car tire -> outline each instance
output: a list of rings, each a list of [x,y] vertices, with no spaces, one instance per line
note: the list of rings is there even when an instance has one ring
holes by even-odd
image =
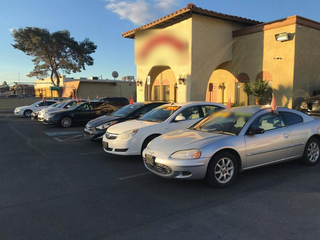
[[[208,184],[214,187],[220,188],[224,188],[229,186],[233,184],[238,174],[238,163],[235,156],[231,153],[226,151],[223,151],[213,156],[210,161],[207,170],[206,176],[205,178]]]
[[[320,143],[318,139],[314,137],[313,137],[309,139],[305,147],[304,153],[302,159],[301,159],[303,164],[309,166],[313,166],[317,164],[318,164],[319,160],[320,150]]]
[[[148,137],[147,137],[143,143],[142,145],[141,152],[141,156],[143,151],[152,140],[157,137],[161,135],[153,135]]]
[[[62,118],[61,117],[60,124],[61,126],[65,128],[71,127],[73,123],[73,121],[71,117],[67,116]]]
[[[25,110],[23,114],[25,116],[23,117],[30,118],[31,118],[32,111],[30,110]]]

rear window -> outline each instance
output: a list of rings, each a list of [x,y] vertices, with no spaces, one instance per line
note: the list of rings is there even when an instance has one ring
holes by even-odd
[[[288,112],[281,112],[279,113],[283,120],[286,125],[289,126],[296,124],[298,124],[303,122],[303,118],[300,115]]]

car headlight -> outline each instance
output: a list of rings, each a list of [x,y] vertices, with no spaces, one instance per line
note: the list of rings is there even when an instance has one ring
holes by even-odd
[[[300,109],[307,109],[307,102],[302,102],[300,106]]]
[[[138,131],[140,129],[134,129],[132,130],[126,131],[122,133],[118,136],[118,139],[129,139],[133,137]]]
[[[103,124],[96,127],[96,129],[101,130],[106,129],[112,125],[113,125],[118,122],[114,121],[112,122],[108,122]]]
[[[171,158],[178,159],[196,159],[200,158],[201,154],[201,151],[198,149],[191,149],[189,150],[185,150],[174,152],[171,156]]]

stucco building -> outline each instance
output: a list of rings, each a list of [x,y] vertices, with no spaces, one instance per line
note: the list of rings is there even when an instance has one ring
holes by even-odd
[[[169,100],[182,102],[186,101],[205,100],[226,103],[230,97],[233,103],[255,104],[254,99],[247,96],[243,89],[244,83],[248,81],[263,80],[268,81],[274,92],[278,105],[295,108],[304,99],[310,96],[314,90],[320,90],[320,68],[318,60],[320,56],[320,23],[298,16],[293,16],[271,22],[265,23],[240,17],[223,14],[197,7],[193,4],[188,4],[188,6],[153,22],[124,33],[122,37],[135,39],[135,58],[137,69],[137,100]],[[270,100],[266,98],[266,103]]]
[[[60,83],[59,87],[53,85],[50,78],[35,81],[35,96],[38,97],[63,97],[61,98],[78,97],[84,99],[88,98],[93,99],[97,97],[125,97],[130,99],[131,95],[135,101],[136,97],[136,82],[131,76],[127,76],[119,80],[99,79],[98,77],[82,78],[75,79],[71,77],[67,77],[64,75],[60,75]]]

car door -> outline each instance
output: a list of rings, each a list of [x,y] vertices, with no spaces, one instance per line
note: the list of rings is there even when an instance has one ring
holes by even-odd
[[[294,158],[300,157],[303,155],[304,149],[305,144],[309,136],[310,132],[311,131],[307,128],[306,128],[304,122],[303,124],[303,119],[300,115],[293,113],[285,111],[281,111],[283,112],[279,112],[281,117],[283,118],[284,122],[288,127],[290,129],[291,135],[292,146],[289,157]]]
[[[90,103],[85,103],[80,106],[75,110],[73,116],[74,114],[74,120],[78,123],[85,123],[89,121],[90,119],[90,115],[92,115],[91,108],[92,110],[92,107]]]
[[[174,120],[171,121],[169,125],[169,131],[173,131],[181,129],[185,129],[189,127],[198,121],[203,117],[202,113],[199,108],[199,106],[190,106],[192,107],[188,107],[175,114]],[[180,120],[180,121],[175,120],[178,116],[184,118],[184,120]]]
[[[251,125],[245,136],[246,151],[247,165],[248,168],[261,165],[267,164],[273,162],[280,161],[289,157],[290,152],[291,148],[291,136],[289,128],[285,125],[281,117],[276,115],[272,113],[266,113],[256,118]],[[249,129],[260,128],[265,130],[265,132],[261,134],[255,134],[249,135]]]

